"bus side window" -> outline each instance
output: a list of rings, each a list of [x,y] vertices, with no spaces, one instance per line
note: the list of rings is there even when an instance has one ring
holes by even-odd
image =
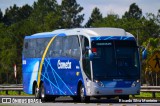
[[[25,42],[25,49],[28,49],[28,42]]]
[[[76,36],[72,36],[72,41],[73,41],[72,45],[71,52],[72,57],[79,60],[80,58],[80,48],[78,36],[74,35]]]
[[[62,54],[62,38],[64,37],[60,36],[56,38],[58,39],[57,40],[56,43],[55,48],[54,48],[56,53],[56,57],[59,56],[63,55]]]
[[[36,57],[41,58],[46,47],[47,46],[50,39],[51,38],[38,38],[37,41],[36,53]]]
[[[67,57],[71,57],[71,53],[72,41],[71,36],[66,36],[68,37],[64,37],[63,42],[63,52],[62,56]]]
[[[26,58],[28,54],[28,40],[26,38],[24,41],[23,52],[23,56]]]
[[[48,52],[48,57],[57,57],[61,56],[62,52],[62,37],[61,36],[57,36],[51,45]]]
[[[28,52],[27,57],[32,58],[36,57],[36,52],[35,54],[36,50],[35,51],[36,47],[36,39],[30,39],[28,45],[28,50],[29,48]]]

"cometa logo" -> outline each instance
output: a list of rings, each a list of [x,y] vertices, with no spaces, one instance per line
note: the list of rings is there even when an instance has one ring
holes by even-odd
[[[66,62],[62,62],[59,60],[58,59],[57,65],[58,69],[71,69],[71,62],[69,62],[69,60]]]

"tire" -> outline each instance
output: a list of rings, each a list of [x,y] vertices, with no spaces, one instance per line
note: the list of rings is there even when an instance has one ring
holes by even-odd
[[[80,102],[80,101],[79,97],[75,96],[72,96],[73,101],[76,102]]]
[[[40,98],[42,102],[46,102],[46,98],[44,85],[43,82],[40,87],[40,91],[39,92]]]
[[[80,102],[90,102],[90,97],[89,96],[85,96],[85,89],[83,85],[81,85],[79,89],[79,94]]]
[[[35,99],[40,99],[40,96],[39,91],[37,85],[37,83],[34,88],[34,91]]]
[[[118,99],[128,100],[129,99],[129,95],[123,95],[118,97],[120,98]]]
[[[45,92],[45,88],[43,83],[42,82],[40,89],[40,98],[42,102],[46,102],[55,101],[56,97],[51,95],[46,95]]]
[[[100,100],[102,98],[100,97],[94,97],[98,100]]]

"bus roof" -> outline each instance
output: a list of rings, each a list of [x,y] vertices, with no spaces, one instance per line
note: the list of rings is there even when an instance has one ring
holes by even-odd
[[[134,37],[133,35],[127,32],[123,29],[119,28],[110,28],[104,27],[106,28],[81,28],[65,29],[61,29],[55,30],[51,32],[49,32],[37,33],[30,36],[26,36],[26,38],[38,38],[47,37],[51,37],[57,35],[84,35],[90,37],[106,36],[123,36]]]

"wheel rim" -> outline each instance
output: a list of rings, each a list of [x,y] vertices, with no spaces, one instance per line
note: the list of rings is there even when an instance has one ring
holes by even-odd
[[[35,88],[35,98],[36,98],[40,97],[39,96],[38,97],[39,93],[38,91],[39,91],[36,85]]]
[[[84,87],[82,85],[81,88],[80,93],[81,101],[84,101],[84,97],[85,99],[84,94]]]
[[[45,98],[44,89],[43,85],[42,84],[41,91],[41,98]]]

